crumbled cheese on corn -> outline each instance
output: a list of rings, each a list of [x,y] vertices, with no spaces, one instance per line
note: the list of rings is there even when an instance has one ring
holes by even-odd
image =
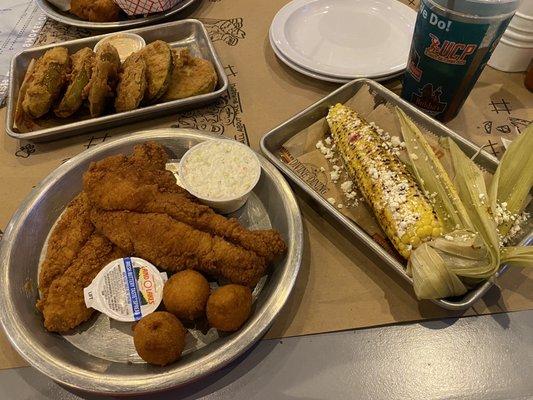
[[[338,180],[340,176],[339,172],[335,170],[330,172],[330,177],[333,183],[336,183]]]
[[[327,198],[327,200],[330,204],[334,205],[336,201],[335,198],[331,197]]]

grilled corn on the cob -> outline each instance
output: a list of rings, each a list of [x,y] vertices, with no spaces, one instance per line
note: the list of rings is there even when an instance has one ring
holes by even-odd
[[[341,104],[337,104],[330,109],[326,118],[336,147],[342,158],[348,173],[358,184],[360,190],[376,216],[381,226],[397,250],[403,257],[408,258],[412,249],[430,238],[440,236],[442,232],[442,226],[431,204],[421,191],[412,176],[397,155],[393,154],[374,126],[370,125],[353,110]]]

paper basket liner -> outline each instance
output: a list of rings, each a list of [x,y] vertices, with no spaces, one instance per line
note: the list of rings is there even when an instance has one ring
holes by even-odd
[[[170,9],[183,0],[115,0],[118,6],[123,9],[126,14],[130,16],[137,15],[146,15],[148,14],[166,11]]]

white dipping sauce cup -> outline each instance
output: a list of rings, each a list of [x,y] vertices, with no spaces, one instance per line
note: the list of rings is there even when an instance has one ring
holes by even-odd
[[[209,140],[201,143],[193,147],[186,152],[181,159],[178,169],[179,180],[179,184],[203,203],[223,214],[227,214],[236,211],[244,205],[253,189],[257,184],[260,178],[261,168],[259,160],[255,152],[245,145],[233,140],[223,139],[218,140]],[[252,180],[252,184],[240,191],[236,192],[233,196],[218,198],[210,198],[199,194],[195,187],[194,182],[191,182],[188,178],[185,166],[192,155],[208,146],[216,146],[218,142],[227,145],[234,146],[241,151],[247,152],[253,161],[251,166],[253,175]]]
[[[96,52],[100,46],[101,46],[105,43],[108,43],[114,46],[119,54],[120,60],[123,63],[127,57],[133,53],[138,51],[147,45],[143,37],[133,33],[114,33],[116,34],[111,34],[98,41],[94,47],[94,52]]]

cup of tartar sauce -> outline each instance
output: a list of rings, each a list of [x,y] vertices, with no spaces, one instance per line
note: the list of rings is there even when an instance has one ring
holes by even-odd
[[[121,62],[124,62],[127,57],[133,53],[138,51],[145,47],[146,43],[144,39],[140,36],[136,34],[132,33],[115,33],[117,34],[112,34],[105,37],[96,43],[93,49],[95,53],[99,47],[106,43],[107,43],[115,47],[118,53]]]
[[[146,260],[135,257],[126,257],[112,261],[108,264],[98,273],[89,286],[84,289],[84,300],[87,307],[96,309],[113,319],[124,322],[134,322],[155,311],[162,301],[163,287],[167,279],[167,274],[159,272],[157,268]]]
[[[233,140],[225,139],[208,140],[197,145],[188,150],[181,159],[178,169],[180,185],[205,204],[224,214],[230,213],[237,210],[245,204],[251,192],[258,182],[261,174],[261,168],[259,160],[255,152],[245,145]]]

